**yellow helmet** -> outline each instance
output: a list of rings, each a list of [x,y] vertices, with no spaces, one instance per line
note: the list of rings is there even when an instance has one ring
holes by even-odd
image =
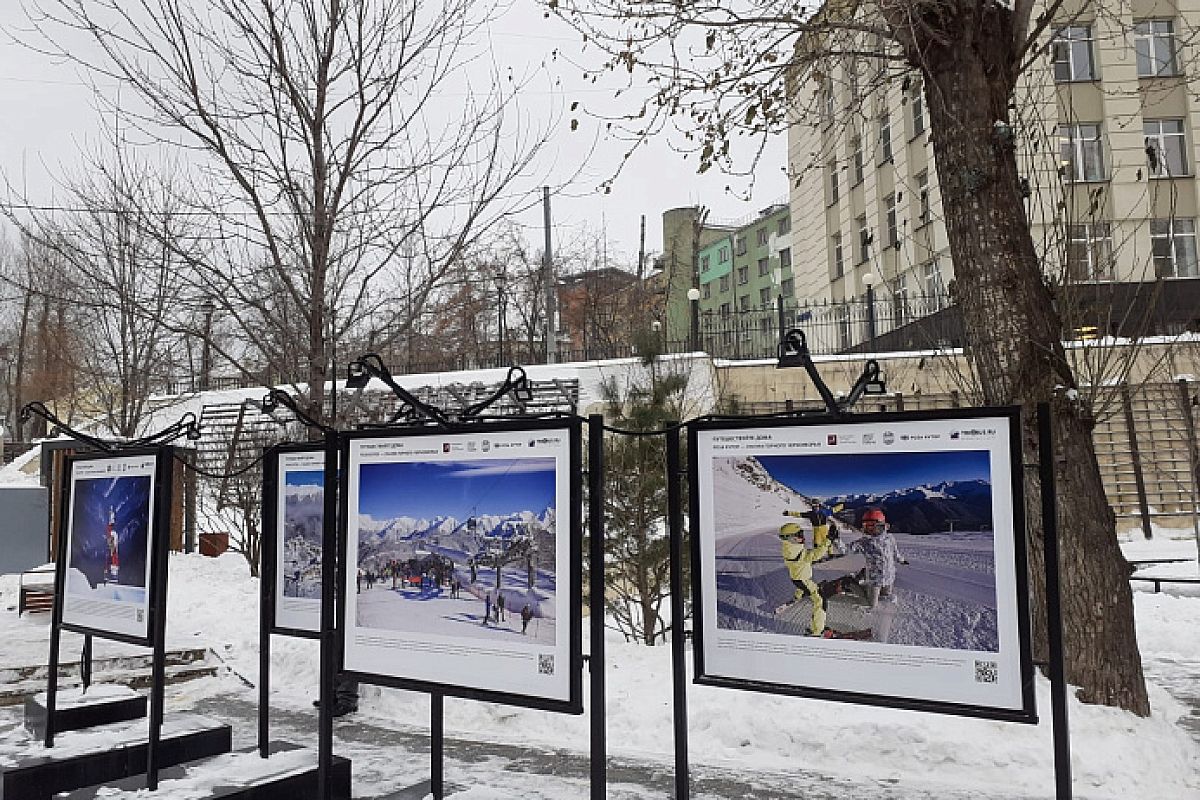
[[[803,536],[803,530],[799,524],[794,522],[786,522],[780,528],[779,535],[782,537],[799,536]]]

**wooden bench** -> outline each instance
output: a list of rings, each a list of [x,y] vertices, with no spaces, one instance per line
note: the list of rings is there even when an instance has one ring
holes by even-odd
[[[1130,581],[1135,581],[1148,582],[1153,584],[1155,593],[1161,592],[1161,585],[1165,583],[1172,583],[1188,585],[1200,585],[1200,576],[1149,576],[1135,575],[1130,577]]]
[[[55,594],[55,572],[53,566],[40,568],[22,573],[19,580],[18,616],[22,616],[26,611],[32,612],[49,612],[53,610]]]

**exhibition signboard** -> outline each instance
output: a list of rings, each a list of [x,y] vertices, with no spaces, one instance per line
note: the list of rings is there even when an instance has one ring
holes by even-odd
[[[69,464],[65,534],[65,564],[60,566],[61,621],[63,628],[151,645],[150,619],[157,584],[164,576],[155,575],[156,551],[167,527],[164,515],[169,512],[170,481],[163,478],[162,470],[171,468],[169,451],[116,454],[72,456]]]
[[[321,446],[300,445],[274,448],[264,462],[263,523],[263,552],[270,561],[263,573],[272,581],[272,616],[268,624],[273,632],[312,637],[320,632],[324,502],[324,450]]]
[[[690,426],[690,459],[696,682],[1026,722],[1036,722],[1030,642],[1018,409],[1001,408],[813,419],[794,418],[703,421]]]
[[[342,635],[345,672],[371,682],[573,713],[581,712],[581,524],[580,427],[576,420],[555,419],[447,430],[422,428],[349,434],[342,450],[348,478],[342,500],[345,567],[340,578],[346,609]]]

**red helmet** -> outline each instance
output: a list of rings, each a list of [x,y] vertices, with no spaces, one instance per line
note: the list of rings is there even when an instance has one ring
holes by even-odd
[[[886,518],[882,510],[878,508],[870,508],[862,515],[862,523],[865,528],[869,522],[877,525],[882,525],[886,522]]]

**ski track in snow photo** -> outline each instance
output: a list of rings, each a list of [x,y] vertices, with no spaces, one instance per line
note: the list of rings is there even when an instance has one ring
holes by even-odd
[[[892,644],[994,652],[999,650],[993,534],[989,531],[961,530],[927,534],[893,533],[901,554],[910,564],[897,566],[892,600],[882,600],[871,610],[865,597],[852,591],[825,600],[826,626],[837,632]],[[795,588],[781,555],[779,527],[785,521],[784,510],[804,512],[829,499],[806,497],[774,477],[756,457],[715,458],[713,495],[716,554],[717,628],[802,636],[810,633],[812,602],[806,598],[779,612],[778,607],[793,597]],[[856,573],[866,564],[860,554],[830,557],[814,564],[813,579],[817,583]],[[845,547],[864,535],[849,521],[856,515],[842,511],[834,518]],[[905,509],[920,516],[920,505],[909,504]],[[934,497],[945,507],[948,499],[939,491]],[[971,493],[978,496],[978,481],[972,481]],[[812,545],[811,526],[807,526],[807,542]],[[878,505],[888,511],[886,497]]]

